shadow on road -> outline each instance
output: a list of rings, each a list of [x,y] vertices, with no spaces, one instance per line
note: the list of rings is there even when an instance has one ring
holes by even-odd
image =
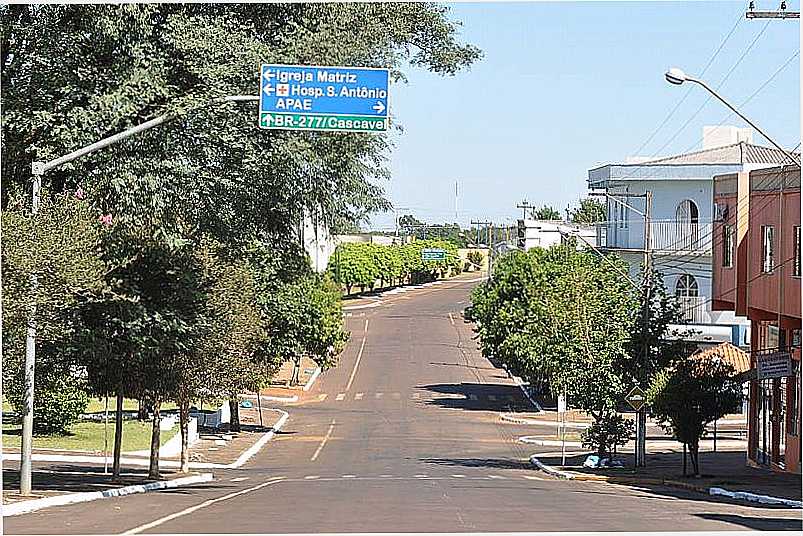
[[[422,458],[421,461],[427,463],[445,466],[474,467],[478,467],[498,469],[531,469],[531,465],[527,461],[511,459],[477,458]]]
[[[428,400],[427,404],[444,408],[480,411],[531,411],[532,407],[519,388],[515,385],[472,383],[461,383],[457,384],[432,384],[419,387],[444,396]]]
[[[115,480],[109,475],[102,474],[102,468],[73,464],[54,464],[48,466],[48,470],[41,470],[34,467],[32,474],[32,485],[35,490],[46,490],[52,492],[72,492],[101,491],[136,484],[142,484],[155,481],[147,478],[147,469],[125,467],[120,478]],[[3,477],[3,488],[7,490],[17,489],[19,485],[19,473],[17,469],[4,468],[2,473]],[[162,470],[163,478],[175,474],[170,470]]]
[[[800,519],[772,518],[761,516],[744,516],[733,514],[703,513],[694,515],[706,520],[714,520],[742,526],[754,530],[792,530],[799,531],[803,530],[803,523]]]

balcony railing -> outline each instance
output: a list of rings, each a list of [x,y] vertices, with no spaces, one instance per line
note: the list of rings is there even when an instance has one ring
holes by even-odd
[[[710,314],[708,308],[709,301],[704,296],[684,297],[678,296],[677,299],[680,306],[681,315],[684,322],[692,324],[709,323],[711,322]]]
[[[705,254],[710,254],[712,245],[712,223],[691,223],[667,220],[651,222],[651,250],[660,251]],[[624,229],[618,226],[618,222],[605,222],[596,225],[598,247],[630,249],[644,249],[643,225],[638,225],[631,222],[630,227]]]

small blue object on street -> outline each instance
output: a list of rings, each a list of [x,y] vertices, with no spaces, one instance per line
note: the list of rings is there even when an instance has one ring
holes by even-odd
[[[253,406],[252,402],[248,400],[243,400],[245,401],[241,402],[240,407],[245,408],[252,408]]]
[[[381,68],[312,66],[264,64],[260,73],[260,106],[259,127],[271,129],[382,132],[388,129],[389,70]]]

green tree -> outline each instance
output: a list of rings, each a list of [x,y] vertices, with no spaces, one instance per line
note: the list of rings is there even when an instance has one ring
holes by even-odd
[[[64,433],[83,411],[87,402],[86,383],[75,368],[74,352],[76,333],[81,328],[75,313],[76,304],[104,291],[103,276],[106,266],[100,256],[99,246],[105,230],[96,213],[86,203],[72,195],[43,192],[38,216],[31,216],[24,205],[8,206],[2,213],[3,238],[2,242],[3,382],[7,395],[18,413],[24,414],[24,362],[28,321],[32,313],[37,331],[36,351],[37,363],[34,402],[34,428],[37,433]],[[34,272],[37,276],[35,284],[30,277]]]
[[[485,355],[497,358],[513,372],[534,384],[546,383],[554,394],[565,394],[572,405],[588,412],[599,423],[604,423],[611,417],[626,391],[627,385],[618,364],[627,358],[627,347],[637,302],[630,286],[610,267],[609,262],[624,270],[624,262],[612,256],[606,260],[591,252],[577,250],[573,244],[552,247],[548,250],[535,248],[525,253],[516,251],[501,257],[495,267],[494,278],[475,289],[467,316],[476,322],[482,350]]]
[[[658,419],[660,424],[678,440],[688,446],[694,476],[700,476],[699,451],[699,440],[703,435],[708,424],[737,409],[742,397],[741,385],[735,378],[735,370],[730,364],[720,360],[709,360],[692,357],[677,359],[673,364],[657,374],[647,393],[647,399],[651,407],[651,411]]]
[[[607,217],[605,204],[593,198],[585,198],[580,200],[580,203],[578,207],[571,209],[570,214],[570,222],[577,224],[583,224],[590,225],[606,221]]]
[[[545,205],[540,208],[534,212],[535,219],[540,220],[560,220],[562,219],[561,215],[555,208],[550,206]]]

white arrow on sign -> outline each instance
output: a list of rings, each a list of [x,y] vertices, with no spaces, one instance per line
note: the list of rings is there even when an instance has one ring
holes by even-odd
[[[264,123],[269,126],[273,118],[271,114],[264,114],[262,118]]]
[[[264,78],[268,80],[270,80],[276,76],[272,71],[273,70],[267,69],[263,74]]]
[[[266,94],[270,96],[275,90],[272,85],[268,83],[264,86],[263,90],[265,93]]]
[[[376,101],[378,102],[372,107],[378,114],[382,114],[385,109],[385,105],[380,101]]]

